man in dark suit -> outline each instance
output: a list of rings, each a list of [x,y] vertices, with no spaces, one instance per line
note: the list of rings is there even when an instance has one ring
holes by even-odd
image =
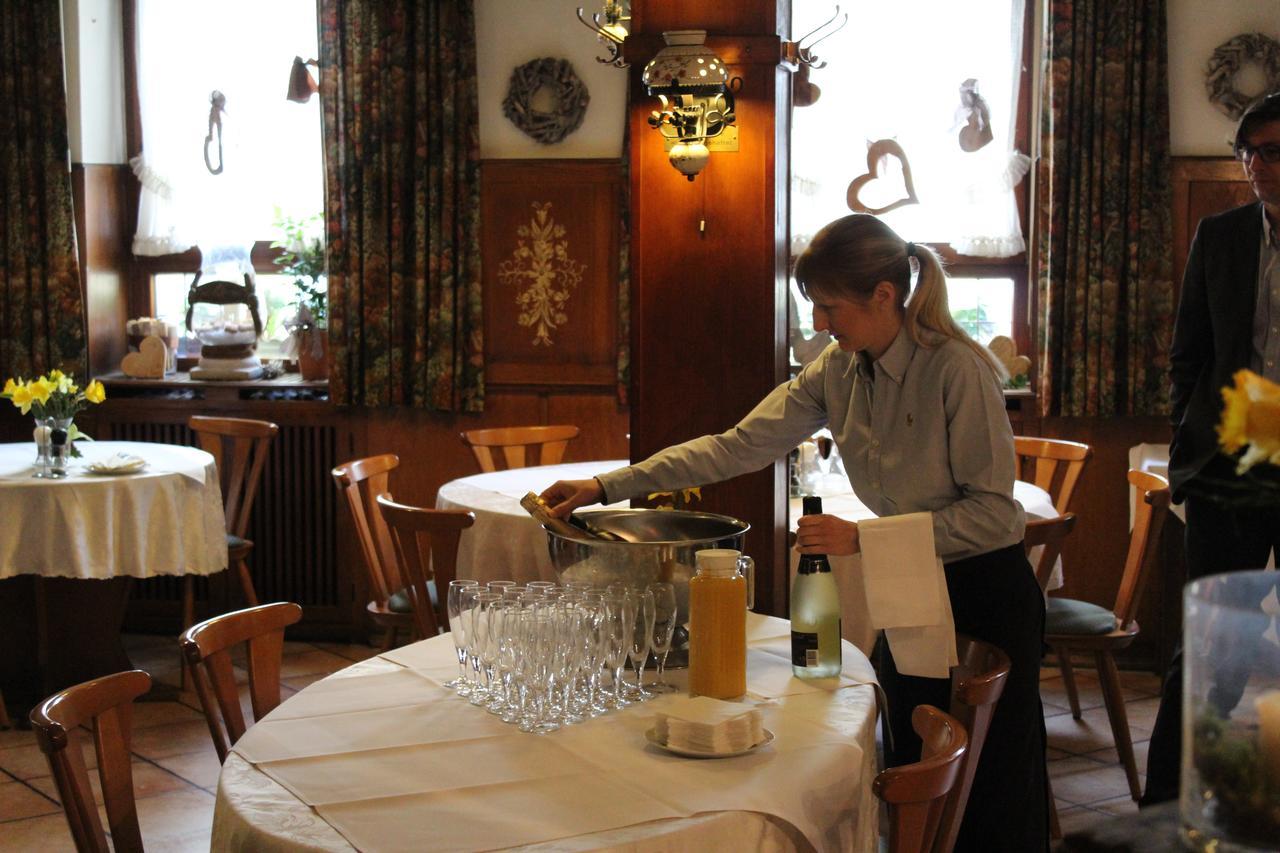
[[[1235,461],[1219,452],[1216,430],[1223,403],[1220,389],[1233,383],[1234,372],[1246,368],[1280,382],[1280,212],[1280,95],[1278,91],[1258,101],[1242,115],[1235,137],[1235,152],[1259,201],[1201,220],[1191,247],[1184,276],[1171,353],[1173,440],[1171,444],[1169,474],[1175,502],[1186,502],[1186,563],[1190,581],[1208,574],[1265,567],[1271,548],[1280,546],[1280,508],[1240,509],[1215,500],[1213,484],[1234,478]],[[1182,650],[1180,644],[1166,678],[1149,750],[1147,786],[1142,806],[1176,798],[1179,790],[1182,682]],[[1238,703],[1248,669],[1225,667],[1209,698],[1226,713]]]

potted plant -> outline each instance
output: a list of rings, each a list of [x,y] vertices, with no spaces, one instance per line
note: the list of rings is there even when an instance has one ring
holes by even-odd
[[[274,260],[284,274],[292,277],[297,296],[295,318],[285,325],[291,332],[291,347],[296,353],[303,380],[319,380],[328,378],[328,326],[326,264],[324,242],[314,233],[321,217],[316,215],[299,220],[283,216],[276,224],[284,236],[270,244],[281,252]]]

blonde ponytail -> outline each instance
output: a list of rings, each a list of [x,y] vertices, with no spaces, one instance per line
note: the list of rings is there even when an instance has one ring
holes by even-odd
[[[1005,369],[989,350],[970,337],[953,319],[948,308],[946,278],[938,256],[927,247],[905,242],[888,226],[871,214],[853,214],[831,222],[817,233],[795,264],[794,274],[805,296],[828,294],[863,301],[870,298],[878,282],[887,281],[895,287],[897,307],[905,312],[904,325],[916,345],[934,348],[953,338],[969,346],[1003,383],[1007,375]],[[916,288],[911,290],[911,257],[916,259],[918,271]]]
[[[910,244],[918,266],[916,285],[905,306],[905,325],[912,340],[920,346],[936,347],[948,339],[955,339],[967,345],[991,368],[1002,383],[1007,377],[1007,372],[991,351],[968,335],[955,321],[950,312],[947,296],[947,279],[937,255],[929,247]]]

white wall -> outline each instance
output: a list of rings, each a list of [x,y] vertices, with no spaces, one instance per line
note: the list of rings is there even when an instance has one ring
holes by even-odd
[[[1280,41],[1280,0],[1168,0],[1168,49],[1170,96],[1170,129],[1172,153],[1176,156],[1197,155],[1230,156],[1229,141],[1233,135],[1235,123],[1209,102],[1204,85],[1204,70],[1213,52],[1219,45],[1238,34],[1258,31]]]
[[[592,0],[476,0],[477,60],[481,156],[485,158],[614,158],[620,156],[625,116],[626,71],[596,61],[594,57],[605,55],[605,48],[576,20],[574,10],[578,5],[598,10],[601,4]],[[558,144],[544,145],[525,135],[503,115],[502,107],[513,68],[540,57],[567,58],[586,87],[590,100],[582,125]]]
[[[64,55],[68,109],[68,135],[72,162],[92,164],[121,164],[126,162],[126,145],[124,123],[123,43],[120,0],[63,0],[64,40]]]

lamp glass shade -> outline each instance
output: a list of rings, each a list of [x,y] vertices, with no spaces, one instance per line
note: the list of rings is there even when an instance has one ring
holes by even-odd
[[[666,94],[714,94],[724,91],[729,78],[723,63],[716,54],[705,46],[705,30],[684,30],[664,32],[667,45],[644,67],[642,79],[649,95]]]

